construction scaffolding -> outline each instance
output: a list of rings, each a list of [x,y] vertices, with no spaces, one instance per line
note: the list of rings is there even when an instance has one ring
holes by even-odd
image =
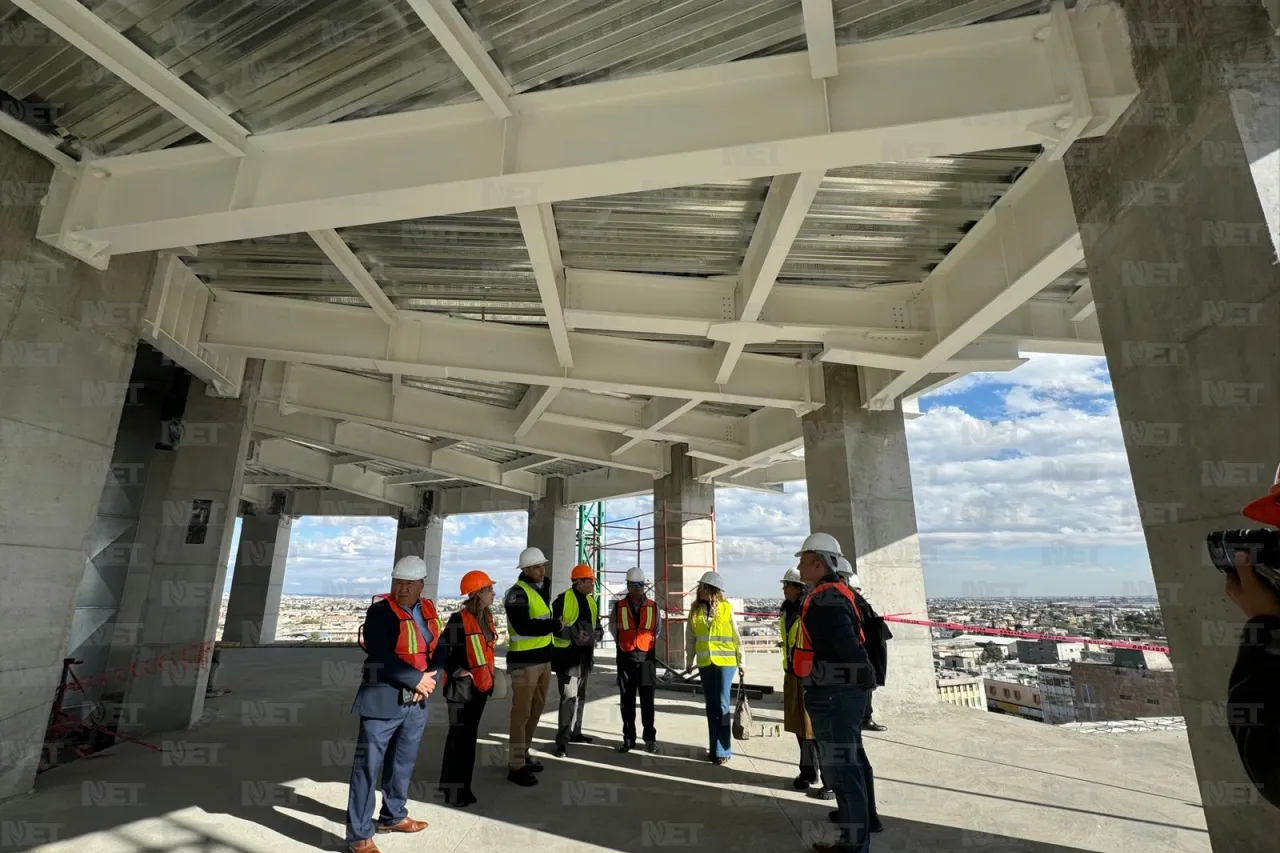
[[[688,607],[702,572],[716,571],[715,524],[714,512],[699,514],[669,509],[665,503],[653,511],[621,519],[606,520],[602,502],[579,507],[578,560],[591,566],[597,575],[596,592],[601,614],[607,614],[615,602],[627,593],[625,574],[632,567],[644,568],[648,580],[645,592],[658,603],[664,622],[660,643],[660,662],[672,669],[682,669],[683,661],[671,659],[673,634],[677,637],[676,647],[681,648]],[[613,637],[607,633],[605,645],[612,645]]]

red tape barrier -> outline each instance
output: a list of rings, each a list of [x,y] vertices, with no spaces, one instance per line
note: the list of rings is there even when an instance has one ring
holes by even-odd
[[[206,642],[183,647],[175,652],[158,655],[141,663],[132,663],[129,667],[85,677],[68,686],[66,692],[74,692],[92,686],[106,685],[115,681],[122,681],[127,677],[136,677],[154,674],[167,664],[182,668],[193,666],[200,669],[205,666],[214,647],[214,642]]]
[[[1051,640],[1055,642],[1084,643],[1106,647],[1169,653],[1169,648],[1165,646],[1085,637],[1076,637],[974,626],[961,623],[950,623],[904,618],[907,614],[894,614],[881,617],[884,621],[961,631],[963,633],[1014,638]],[[774,612],[756,612],[735,612],[735,615],[775,618],[781,614]],[[677,614],[668,617],[668,621],[684,621],[688,619],[682,611],[667,610],[668,614]]]

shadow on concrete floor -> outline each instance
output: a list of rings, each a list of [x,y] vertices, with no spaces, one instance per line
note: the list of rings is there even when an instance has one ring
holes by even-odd
[[[287,671],[261,665],[283,652],[245,650],[259,659],[225,656],[223,666],[232,693],[210,701],[211,721],[198,729],[153,738],[167,748],[162,755],[129,744],[40,776],[36,793],[0,805],[0,849],[50,853],[273,853],[277,851],[344,850],[345,793],[357,720],[348,714],[351,687],[323,685],[322,662],[359,656],[358,651],[286,650]],[[485,711],[474,786],[481,802],[466,811],[443,807],[436,792],[441,748],[448,721],[443,704],[435,700],[410,792],[412,814],[433,824],[423,835],[378,838],[384,852],[482,850],[498,853],[573,853],[604,850],[653,853],[654,848],[762,853],[805,849],[811,842],[834,837],[827,816],[834,803],[805,798],[790,789],[792,768],[764,754],[789,755],[795,741],[766,738],[735,745],[736,757],[723,768],[704,761],[705,731],[699,706],[659,702],[659,740],[663,754],[617,753],[616,710],[599,705],[585,728],[599,737],[594,744],[571,745],[568,757],[556,760],[546,739],[535,746],[546,768],[537,787],[523,790],[505,781],[507,702],[495,702]],[[1008,826],[1003,813],[1014,807],[983,805],[983,798],[1028,806],[1025,800],[974,792],[971,779],[956,779],[964,788],[893,778],[889,772],[882,781],[929,791],[883,817],[887,831],[874,837],[875,851],[1060,853],[1136,847],[1076,847],[972,829]],[[1081,814],[1134,824],[1134,835],[1203,830],[1125,814],[1110,814],[1056,803],[1035,803],[1053,831],[1038,834],[1067,841],[1078,836]],[[968,821],[968,829],[927,820],[942,792],[977,798],[972,808],[982,819]],[[613,678],[592,678],[590,700],[614,699]],[[552,739],[555,691],[553,687],[537,738]],[[293,711],[272,717],[261,703],[274,701]],[[264,719],[279,719],[280,725],[253,724]],[[1170,851],[1199,848],[1169,845]]]

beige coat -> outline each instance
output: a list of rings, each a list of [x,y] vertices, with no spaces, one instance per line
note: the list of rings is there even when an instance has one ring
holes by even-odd
[[[804,692],[800,679],[790,673],[786,673],[784,679],[784,727],[786,732],[798,735],[808,740],[815,739],[810,719],[804,707]]]

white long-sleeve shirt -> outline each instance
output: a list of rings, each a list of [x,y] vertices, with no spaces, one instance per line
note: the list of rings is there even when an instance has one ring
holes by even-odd
[[[696,640],[693,628],[693,623],[690,618],[686,623],[685,637],[686,657],[685,669],[690,669],[696,661]],[[742,644],[736,620],[731,618],[731,627],[738,667],[742,669],[743,659]]]

